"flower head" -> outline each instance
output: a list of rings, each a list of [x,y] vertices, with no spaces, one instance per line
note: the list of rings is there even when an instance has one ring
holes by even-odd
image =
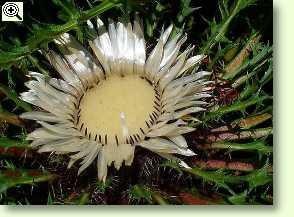
[[[196,155],[188,147],[185,138],[181,135],[195,130],[188,126],[186,120],[198,120],[188,114],[203,111],[206,104],[203,99],[210,96],[207,85],[211,82],[204,79],[211,73],[205,71],[195,72],[204,56],[200,55],[188,57],[193,49],[192,46],[180,53],[180,49],[188,36],[179,34],[172,38],[170,35],[173,27],[169,26],[161,35],[156,45],[150,54],[146,55],[146,47],[142,29],[139,22],[135,20],[133,24],[120,22],[116,23],[110,21],[107,29],[99,18],[97,24],[97,33],[91,22],[88,22],[89,27],[96,36],[95,40],[89,42],[95,57],[69,34],[64,34],[55,40],[60,52],[49,51],[45,55],[59,73],[62,78],[47,78],[40,73],[30,72],[32,79],[25,84],[30,90],[21,95],[22,99],[40,108],[40,110],[22,114],[22,118],[36,120],[42,126],[26,136],[28,140],[32,140],[31,146],[39,148],[38,152],[53,152],[57,154],[70,154],[69,168],[77,161],[80,160],[79,174],[97,158],[98,178],[105,181],[107,174],[107,167],[113,163],[118,170],[123,162],[127,165],[131,165],[134,157],[134,150],[136,146],[140,146],[169,159],[175,158],[174,154],[189,156]],[[183,161],[182,166],[187,166]]]

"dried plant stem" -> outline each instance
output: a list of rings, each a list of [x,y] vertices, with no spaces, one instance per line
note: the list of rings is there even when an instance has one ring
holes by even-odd
[[[186,192],[181,192],[178,194],[178,198],[185,204],[192,205],[213,205],[226,204],[228,203],[219,196],[217,195],[212,195],[212,197],[211,198],[205,197],[197,193],[196,195],[193,191],[193,194]]]
[[[273,130],[271,127],[267,127],[269,128],[263,128],[245,131],[238,132],[236,133],[228,132],[216,134],[211,134],[207,136],[199,136],[199,139],[203,139],[207,142],[208,142],[229,141],[247,139],[251,138],[255,139],[264,137],[268,136],[272,134]]]
[[[249,56],[252,50],[252,47],[257,43],[258,43],[261,37],[262,36],[256,33],[250,38],[248,42],[237,55],[225,68],[224,71],[226,72],[226,76],[227,74],[229,75],[235,72],[243,63]]]
[[[23,127],[24,127],[24,122],[16,115],[12,113],[5,111],[0,111],[0,123],[1,121],[3,122],[11,124],[16,126]]]
[[[272,148],[271,146],[267,146],[263,141],[254,141],[256,142],[248,143],[240,143],[222,142],[216,142],[199,145],[198,148],[201,149],[205,150],[210,149],[227,149],[231,151],[235,151],[242,150],[252,151],[256,150],[262,153],[270,153],[272,152]]]
[[[215,128],[210,131],[212,132],[223,132],[228,131],[233,128],[235,128],[248,129],[257,125],[264,122],[272,117],[272,115],[268,113],[264,113],[262,114],[253,116],[243,119],[241,119],[234,121],[231,123],[227,125]]]
[[[250,171],[254,170],[254,168],[253,164],[249,163],[239,162],[238,161],[232,162],[228,162],[221,160],[209,160],[205,161],[201,160],[194,160],[193,163],[194,164],[199,167],[203,169],[225,169],[241,171]]]

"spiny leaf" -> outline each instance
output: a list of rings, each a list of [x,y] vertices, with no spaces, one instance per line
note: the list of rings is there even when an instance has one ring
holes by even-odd
[[[231,22],[236,16],[240,11],[253,4],[256,0],[236,0],[234,5],[232,9],[228,12],[229,5],[228,7],[228,5],[229,1],[221,1],[223,4],[220,9],[221,9],[221,14],[225,16],[221,17],[223,18],[220,23],[218,23],[214,20],[215,21],[210,22],[211,35],[209,37],[203,44],[200,49],[201,53],[207,54],[211,48],[212,49],[217,43],[227,40],[225,36],[228,30],[228,28]]]
[[[177,168],[186,172],[202,178],[205,182],[214,183],[217,187],[221,187],[225,189],[233,195],[235,195],[235,193],[231,188],[230,186],[234,184],[244,183],[248,183],[250,187],[250,189],[253,189],[259,186],[264,185],[270,182],[271,181],[271,177],[268,172],[268,167],[269,167],[268,163],[263,167],[260,169],[255,170],[246,175],[241,176],[237,176],[233,175],[227,171],[223,170],[210,171],[202,170],[201,168],[195,167],[188,169],[190,168],[184,168],[180,167],[178,162],[172,161],[167,161],[161,165],[173,168]]]
[[[152,203],[152,196],[151,189],[146,186],[136,185],[130,187],[128,194],[131,201],[138,203],[143,200],[147,201],[148,203]]]
[[[252,51],[252,47],[260,40],[261,36],[259,33],[253,33],[246,44],[237,55],[224,69],[225,73],[224,75],[226,76],[233,73],[239,68],[241,67],[243,63],[249,56],[249,55]]]
[[[177,19],[179,23],[182,23],[187,16],[188,16],[196,10],[199,8],[193,8],[190,6],[191,0],[181,0],[180,3],[180,12],[177,16]]]
[[[260,90],[265,83],[272,79],[272,65],[271,67],[272,61],[272,57],[267,57],[269,58],[266,58],[260,62],[255,65],[257,66],[252,65],[252,68],[250,73],[246,72],[246,74],[241,76],[233,81],[232,87],[235,88],[237,88],[246,82],[247,84],[250,78],[253,82],[251,83],[258,83],[260,86]],[[252,77],[257,78],[259,77],[255,76],[262,71],[264,70],[264,66],[267,66],[265,65],[269,65],[268,69],[267,70],[264,74],[266,76],[266,80],[261,80],[260,82],[258,78],[257,81],[253,79],[251,79]]]
[[[147,186],[143,185],[134,185],[133,187],[132,185],[128,192],[130,200],[133,202],[138,203],[144,201],[148,202],[149,204],[153,204],[153,201],[158,204],[163,205],[165,205],[169,203],[164,199],[160,193]]]
[[[28,184],[32,185],[38,182],[50,181],[56,178],[56,175],[47,172],[36,170],[31,170],[18,169],[14,170],[4,170],[0,171],[0,193],[4,192],[8,189],[19,185]]]
[[[229,197],[228,198],[229,202],[230,202],[235,205],[242,205],[247,204],[247,201],[246,201],[248,193],[249,192],[245,191],[239,194],[233,195]]]
[[[222,19],[224,19],[228,17],[230,13],[229,11],[228,4],[228,0],[220,0],[218,4],[218,6]]]
[[[267,69],[262,78],[261,78],[259,83],[262,85],[266,84],[268,81],[272,80],[273,72],[273,64],[272,59],[271,59],[268,69]]]
[[[235,176],[229,175],[230,174],[221,170],[216,171],[204,171],[196,167],[193,168],[186,171],[192,174],[200,177],[206,182],[212,182],[216,184],[216,186],[224,188],[230,192],[231,194],[235,194],[233,190],[231,189],[227,183],[238,183],[241,181],[239,177]]]
[[[8,65],[21,59],[25,56],[37,50],[41,47],[45,46],[52,40],[56,37],[61,34],[75,29],[79,27],[79,24],[85,22],[90,19],[116,6],[120,5],[120,0],[108,0],[103,2],[97,6],[85,11],[83,11],[76,17],[74,17],[64,24],[59,25],[53,24],[47,25],[35,31],[31,37],[27,39],[27,43],[24,45],[11,50],[6,52],[1,52],[0,57],[0,67],[7,67]]]
[[[32,157],[32,153],[29,149],[28,143],[24,141],[20,141],[9,139],[5,137],[0,137],[0,156],[2,155],[6,156],[6,155],[14,157],[25,157],[27,158]]]
[[[35,66],[38,70],[40,72],[46,77],[48,78],[49,76],[49,72],[47,71],[43,68],[42,67],[39,63],[39,62],[36,58],[31,55],[28,55],[27,57],[30,62],[31,62],[33,66]]]
[[[272,178],[268,171],[269,169],[269,165],[267,162],[262,168],[254,171],[246,176],[246,180],[249,184],[249,186],[250,190],[251,190],[259,186],[265,185],[266,184],[272,181]]]
[[[254,83],[252,84],[247,84],[243,89],[239,95],[239,100],[243,100],[255,94],[258,89],[258,85]]]
[[[18,95],[15,90],[12,89],[0,83],[0,91],[2,92],[10,99],[15,103],[17,107],[21,107],[22,108],[26,111],[30,111],[32,110],[31,106],[27,103],[23,101],[20,99],[19,99]]]
[[[223,75],[223,79],[231,80],[232,79],[237,75],[245,71],[254,71],[261,66],[257,64],[259,64],[263,65],[267,60],[266,59],[272,55],[272,47],[267,45],[264,46],[262,46],[254,49],[259,49],[255,51],[254,50],[253,48],[253,56],[252,58],[247,60],[236,69],[235,70],[230,72]]]
[[[167,161],[162,164],[162,166],[169,167],[173,168],[177,170],[181,170],[191,174],[195,176],[201,177],[205,182],[215,183],[218,187],[221,187],[225,189],[232,194],[235,194],[233,190],[229,187],[228,183],[237,183],[241,182],[241,181],[240,177],[231,175],[227,172],[222,170],[212,171],[206,171],[201,169],[197,167],[194,167],[190,169],[179,167],[179,166],[178,162],[172,161]]]
[[[220,107],[214,111],[209,112],[205,114],[204,118],[201,120],[206,121],[213,120],[217,120],[224,115],[232,112],[245,110],[248,107],[262,102],[267,99],[270,99],[270,97],[266,96],[260,96],[262,97],[256,96],[255,96],[245,101],[237,101],[231,105],[227,105]]]
[[[256,0],[240,0],[236,2],[235,10],[236,8],[236,13],[238,13],[242,10],[256,3],[258,1]]]
[[[80,22],[84,22],[106,11],[114,7],[120,6],[121,4],[121,0],[106,0],[108,1],[103,1],[97,6],[85,11],[82,11],[81,14],[80,19],[79,17]]]
[[[111,188],[111,186],[113,183],[113,177],[107,177],[105,182],[101,181],[99,181],[96,183],[95,190],[96,191],[100,193],[104,193],[103,194],[105,193],[107,189]]]
[[[73,0],[62,0],[64,1],[58,0],[53,0],[53,4],[54,3],[62,8],[62,10],[59,15],[59,17],[66,21],[67,20],[71,18],[75,18],[78,17],[79,13],[79,11],[76,7]]]
[[[0,147],[3,148],[17,147],[20,148],[29,148],[29,144],[25,141],[17,140],[10,139],[6,137],[0,137]]]
[[[218,46],[218,49],[212,60],[210,62],[207,69],[212,70],[214,66],[215,67],[217,62],[221,59],[224,58],[226,60],[233,58],[231,56],[235,55],[235,52],[237,52],[239,46],[238,43],[232,43],[228,44],[224,47],[221,47],[221,45]]]
[[[17,157],[23,157],[23,156],[27,157],[31,157],[32,155],[33,154],[29,151],[29,147],[27,142],[18,140],[14,140],[4,137],[0,137],[0,155],[5,155]]]
[[[266,144],[263,140],[259,140],[254,142],[248,143],[239,143],[223,142],[219,142],[208,144],[201,146],[200,147],[204,149],[227,149],[232,152],[233,151],[257,151],[263,154],[267,154],[272,152],[272,147],[267,145]]]

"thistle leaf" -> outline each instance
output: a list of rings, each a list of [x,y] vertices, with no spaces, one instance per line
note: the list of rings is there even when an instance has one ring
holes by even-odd
[[[56,178],[57,176],[53,174],[47,172],[36,170],[31,170],[18,169],[14,170],[1,170],[0,173],[0,193],[4,192],[8,189],[19,185],[27,184],[32,185],[39,182],[44,182],[52,180]]]

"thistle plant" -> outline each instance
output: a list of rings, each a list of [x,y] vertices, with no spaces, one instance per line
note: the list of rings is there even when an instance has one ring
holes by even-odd
[[[54,0],[46,2],[30,1],[31,10],[26,16],[23,23],[1,23],[0,34],[0,204],[202,204],[273,204],[272,83],[273,68],[272,57],[272,6],[267,1],[243,0],[220,0],[211,2],[183,0],[177,2],[161,1],[107,0],[102,1]],[[39,11],[47,8],[57,13],[59,17],[52,17]],[[258,10],[258,16],[252,16]]]

